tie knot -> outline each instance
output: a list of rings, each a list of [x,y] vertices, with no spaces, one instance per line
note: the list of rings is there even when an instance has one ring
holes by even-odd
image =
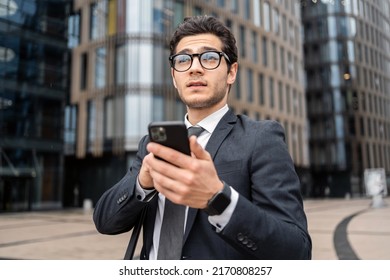
[[[193,126],[188,128],[188,135],[189,137],[193,135],[197,136],[198,137],[205,129],[203,127],[197,126]]]

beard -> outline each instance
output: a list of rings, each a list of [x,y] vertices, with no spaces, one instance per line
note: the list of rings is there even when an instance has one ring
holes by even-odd
[[[200,94],[200,97],[198,98],[191,96],[191,95],[186,97],[181,93],[179,91],[179,94],[180,98],[185,105],[189,108],[194,109],[203,109],[210,108],[218,104],[225,98],[227,93],[227,89],[224,87],[220,87],[216,88],[212,95],[206,98]]]

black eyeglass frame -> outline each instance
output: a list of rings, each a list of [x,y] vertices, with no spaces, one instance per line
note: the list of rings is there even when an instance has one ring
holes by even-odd
[[[219,67],[219,66],[221,62],[221,57],[224,57],[228,63],[229,64],[231,64],[230,60],[228,56],[225,52],[220,51],[209,51],[211,50],[200,53],[190,54],[184,53],[180,53],[173,55],[172,54],[169,58],[170,64],[173,69],[178,72],[183,72],[187,71],[191,68],[193,63],[194,57],[198,57],[199,62],[202,67],[207,70],[213,70]],[[207,53],[215,53],[219,55],[219,61],[216,67],[210,68],[204,67],[200,58],[203,55]],[[174,58],[180,55],[186,55],[190,57],[191,58],[191,62],[189,66],[186,70],[177,70],[174,65]]]

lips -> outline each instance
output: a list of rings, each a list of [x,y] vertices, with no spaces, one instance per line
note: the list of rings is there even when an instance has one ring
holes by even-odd
[[[204,86],[208,85],[204,82],[202,81],[191,81],[187,83],[186,86],[189,87],[193,87]]]

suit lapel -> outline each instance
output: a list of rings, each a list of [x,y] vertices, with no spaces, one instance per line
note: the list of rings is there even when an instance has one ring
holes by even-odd
[[[224,140],[230,132],[234,126],[237,121],[236,115],[230,109],[222,118],[215,129],[208,142],[206,146],[206,149],[210,154],[213,160],[214,160],[219,148]],[[186,226],[183,243],[185,243],[196,217],[198,210],[199,209],[189,208]]]
[[[223,117],[218,124],[210,138],[206,146],[206,150],[210,153],[211,157],[214,159],[216,155],[219,148],[224,140],[230,132],[234,126],[237,120],[237,118],[231,110],[229,110]]]

